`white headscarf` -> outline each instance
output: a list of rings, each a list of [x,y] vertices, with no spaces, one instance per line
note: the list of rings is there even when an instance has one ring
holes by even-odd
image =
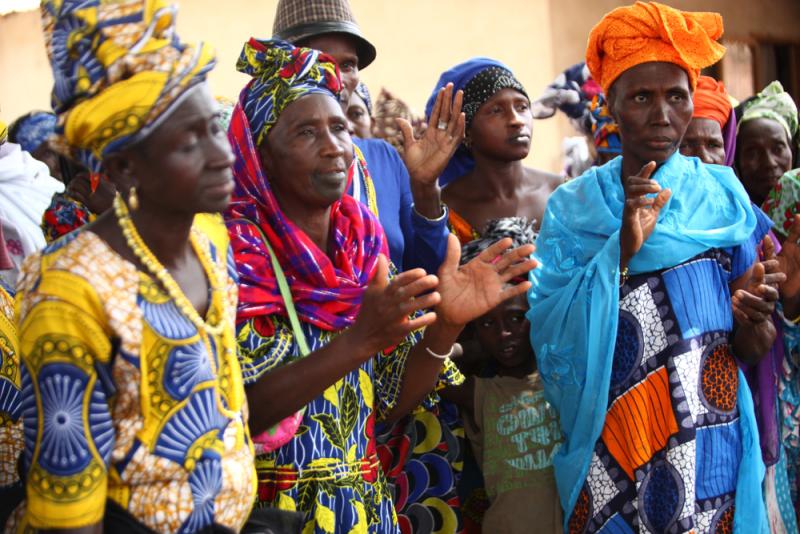
[[[45,247],[45,240],[41,228],[41,223],[44,212],[50,204],[53,194],[64,191],[64,184],[50,176],[47,165],[35,159],[17,144],[7,143],[0,145],[0,218],[7,249],[16,268],[11,271],[2,272],[2,277],[14,288],[19,267],[26,256]]]

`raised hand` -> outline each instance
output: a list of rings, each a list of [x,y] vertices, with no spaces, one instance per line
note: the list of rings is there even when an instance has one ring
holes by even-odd
[[[779,296],[778,289],[768,282],[764,264],[759,262],[754,265],[751,277],[746,288],[735,291],[732,297],[732,305],[734,316],[740,326],[754,326],[765,321],[769,320]],[[774,280],[782,278],[778,275]]]
[[[457,237],[449,235],[447,255],[439,271],[439,283],[438,290],[442,300],[436,309],[439,320],[453,326],[460,327],[491,310],[502,302],[529,290],[530,282],[526,281],[513,285],[507,285],[512,279],[524,275],[537,266],[536,261],[530,258],[535,248],[532,244],[509,250],[513,242],[509,238],[503,239],[489,247],[474,259],[459,268],[460,247]]]
[[[633,256],[638,252],[654,230],[660,211],[672,195],[669,189],[662,190],[659,184],[650,178],[656,167],[656,163],[652,161],[642,167],[637,175],[628,177],[623,183],[625,198],[620,235],[621,265],[625,268]],[[645,195],[657,193],[657,197],[649,197]]]
[[[453,99],[453,84],[451,83],[439,91],[428,122],[428,127],[420,139],[415,139],[412,126],[407,120],[398,117],[397,122],[403,134],[403,157],[413,185],[433,186],[464,137],[465,117],[461,111],[463,92],[459,90]]]
[[[762,241],[759,247],[761,253],[762,259],[761,263],[764,267],[765,274],[764,279],[764,283],[780,290],[780,286],[787,281],[787,275],[783,272],[780,260],[776,256],[775,252],[776,248],[774,243],[771,237],[767,234]]]
[[[781,295],[784,300],[791,299],[796,299],[800,294],[800,246],[797,241],[800,239],[800,215],[795,215],[789,231],[788,237],[784,240],[781,252],[775,257],[778,261],[780,265],[780,270],[786,274],[786,280],[781,284],[780,289]]]
[[[429,312],[413,319],[408,317],[418,310],[432,308],[440,303],[440,294],[434,290],[439,282],[436,276],[427,274],[423,269],[413,269],[402,273],[388,281],[388,260],[381,254],[376,271],[363,297],[359,313],[349,332],[350,336],[356,336],[360,345],[368,349],[367,354],[374,354],[386,348],[397,344],[412,331],[432,324],[436,319],[435,312]]]

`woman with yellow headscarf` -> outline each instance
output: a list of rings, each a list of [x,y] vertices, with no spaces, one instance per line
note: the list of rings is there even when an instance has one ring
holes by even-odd
[[[92,0],[80,2],[43,1],[42,17],[47,49],[54,73],[53,106],[57,116],[57,143],[94,172],[102,170],[122,194],[98,220],[54,242],[26,263],[19,285],[18,313],[26,500],[21,521],[35,529],[82,529],[111,532],[228,532],[240,530],[249,516],[255,494],[255,476],[247,408],[233,329],[238,290],[225,228],[219,213],[227,206],[233,187],[231,150],[218,119],[217,107],[203,79],[216,62],[208,46],[181,43],[174,31],[176,7],[161,0]]]

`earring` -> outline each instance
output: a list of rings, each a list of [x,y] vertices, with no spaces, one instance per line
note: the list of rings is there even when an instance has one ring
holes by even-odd
[[[139,200],[136,191],[136,187],[132,186],[129,190],[128,199],[128,203],[130,211],[136,211],[139,207]]]

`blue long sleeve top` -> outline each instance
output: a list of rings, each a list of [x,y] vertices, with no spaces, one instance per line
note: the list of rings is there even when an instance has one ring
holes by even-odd
[[[380,221],[388,238],[391,260],[399,271],[420,267],[431,273],[436,273],[446,254],[448,234],[446,209],[440,218],[433,220],[423,217],[414,210],[412,193],[410,187],[410,177],[403,161],[395,149],[386,141],[378,139],[362,139],[353,137],[353,141],[362,152],[374,184]],[[366,202],[363,192],[367,189],[363,183],[359,186],[362,192],[360,200]],[[353,185],[347,193],[353,195]]]

